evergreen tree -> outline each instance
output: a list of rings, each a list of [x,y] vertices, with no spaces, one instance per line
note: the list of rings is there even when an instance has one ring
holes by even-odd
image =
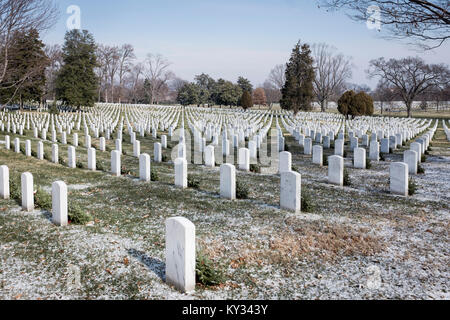
[[[14,33],[12,44],[9,50],[8,67],[15,72],[10,72],[1,85],[0,96],[0,101],[4,103],[11,102],[19,103],[22,109],[24,102],[41,101],[44,93],[45,81],[45,70],[49,63],[49,60],[45,53],[44,49],[45,45],[39,38],[38,30],[33,29]]]
[[[179,90],[177,98],[177,102],[184,106],[191,105],[199,105],[200,103],[200,93],[201,89],[200,88],[197,84],[193,83],[187,83]]]
[[[252,108],[253,106],[252,96],[251,96],[250,92],[246,91],[244,91],[241,100],[241,104],[243,108],[244,109],[246,110]]]
[[[344,93],[338,101],[338,111],[344,115],[348,118],[348,116],[352,116],[373,115],[374,111],[374,106],[373,99],[369,95],[364,92],[360,92],[356,95],[354,91],[351,90]]]
[[[92,107],[95,103],[98,80],[93,69],[97,66],[96,54],[96,45],[93,36],[86,30],[82,31],[76,29],[66,32],[65,39],[65,43],[63,49],[63,65],[56,79],[56,87],[57,99],[61,100],[66,104],[80,108],[82,106]]]
[[[243,92],[239,85],[236,85],[229,81],[223,79],[219,79],[215,88],[213,95],[214,100],[218,105],[237,106],[241,97]]]
[[[313,83],[315,75],[313,64],[313,59],[311,55],[311,51],[309,45],[305,44],[301,45],[300,40],[293,50],[289,61],[286,66],[286,81],[284,86],[281,91],[282,91],[281,107],[287,110],[292,110],[296,114],[299,110],[308,111],[312,109],[312,103],[314,95],[313,87]]]
[[[239,77],[237,83],[240,88],[241,88],[243,92],[246,91],[250,93],[253,92],[253,87],[250,81],[247,79],[243,77]]]

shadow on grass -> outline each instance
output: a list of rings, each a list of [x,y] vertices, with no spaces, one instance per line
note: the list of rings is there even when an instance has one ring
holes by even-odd
[[[128,249],[128,253],[134,258],[138,260],[142,263],[149,269],[157,275],[161,280],[165,282],[165,263],[157,259],[147,256],[144,252],[134,249]]]

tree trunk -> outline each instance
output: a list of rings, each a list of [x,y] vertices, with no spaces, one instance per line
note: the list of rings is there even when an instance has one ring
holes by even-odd
[[[406,101],[407,113],[407,117],[410,118],[412,117],[411,110],[412,106],[412,102],[408,101],[407,103]]]
[[[383,103],[385,102],[381,102],[381,108],[380,106],[381,111],[381,115],[383,115]]]
[[[321,101],[320,100],[321,108],[321,112],[326,112],[327,106],[327,100],[325,99]]]

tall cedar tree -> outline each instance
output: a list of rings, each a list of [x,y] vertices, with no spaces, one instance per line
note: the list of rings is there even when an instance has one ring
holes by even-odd
[[[63,65],[56,79],[56,87],[57,99],[61,100],[66,104],[80,108],[82,106],[92,107],[95,102],[98,82],[94,70],[97,65],[96,54],[96,45],[93,36],[86,30],[81,30],[74,29],[66,33],[65,38],[65,43],[63,49]]]
[[[300,110],[307,111],[312,110],[312,102],[314,97],[313,84],[315,74],[313,64],[313,60],[310,48],[308,44],[303,44],[299,41],[293,50],[289,61],[286,66],[286,81],[284,86],[281,91],[282,92],[281,107],[287,110],[292,110],[296,115]]]
[[[242,96],[241,99],[242,108],[245,110],[249,109],[253,107],[253,103],[251,94],[247,91],[244,91]]]
[[[39,38],[39,34],[37,30],[32,29],[14,33],[12,44],[9,51],[8,67],[13,70],[1,85],[0,94],[0,102],[5,103],[10,102],[19,103],[22,109],[24,102],[41,101],[43,96],[45,84],[45,70],[49,63],[49,60],[45,53],[44,49],[45,45]]]

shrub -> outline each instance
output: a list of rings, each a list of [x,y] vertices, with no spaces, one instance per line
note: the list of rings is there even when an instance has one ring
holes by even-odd
[[[151,181],[159,181],[159,176],[156,170],[152,167],[151,170]]]
[[[351,186],[351,181],[348,170],[346,169],[344,169],[343,178],[343,185],[346,186]]]
[[[55,104],[54,104],[50,107],[49,112],[51,114],[59,115],[59,110]]]
[[[52,200],[51,195],[47,193],[39,187],[38,187],[36,192],[34,195],[34,200],[36,207],[49,211],[52,209]]]
[[[22,199],[21,198],[21,185],[20,178],[11,178],[10,181],[10,195],[11,199],[18,200]]]
[[[98,162],[96,165],[96,169],[100,171],[106,171],[105,167],[102,162]]]
[[[257,173],[261,173],[261,167],[257,164],[250,164],[250,172]]]
[[[417,185],[413,179],[409,179],[408,184],[408,192],[409,196],[410,196],[414,195],[417,190]]]
[[[187,178],[188,182],[188,187],[191,188],[195,189],[199,189],[200,185],[200,180],[196,177],[190,174],[189,173]]]
[[[163,153],[161,158],[162,162],[168,162],[169,160],[168,156],[164,154]]]
[[[248,199],[249,189],[247,185],[241,181],[237,180],[239,181],[236,181],[236,195],[237,199]]]
[[[292,165],[291,170],[295,172],[300,173],[299,169],[297,168],[299,167],[293,166]]]
[[[312,199],[309,193],[303,190],[302,189],[301,196],[301,211],[304,212],[311,213],[314,211],[314,207],[315,207],[312,201]]]
[[[215,286],[219,285],[225,281],[225,278],[223,272],[220,268],[216,268],[217,264],[213,263],[202,251],[198,251],[196,255],[196,282],[205,286]]]
[[[76,225],[84,225],[89,222],[93,220],[92,216],[89,214],[83,211],[78,205],[71,203],[69,203],[68,213],[68,217],[71,222],[72,223]]]
[[[372,163],[370,159],[367,159],[366,162],[366,169],[371,169],[372,167]]]
[[[418,165],[418,169],[417,170],[418,174],[425,174],[425,169],[420,165]]]
[[[80,161],[77,161],[76,163],[76,167],[80,169],[83,169],[84,168],[84,164]]]
[[[421,157],[421,162],[426,162],[426,158],[427,160],[426,155],[422,154]]]

